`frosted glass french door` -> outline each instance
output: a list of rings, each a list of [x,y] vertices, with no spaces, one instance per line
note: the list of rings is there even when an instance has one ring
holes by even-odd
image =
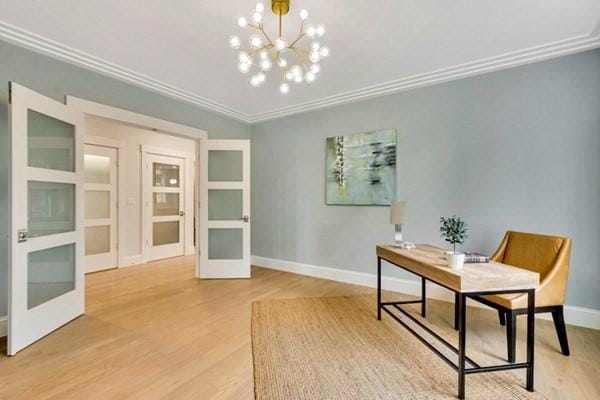
[[[184,158],[171,157],[144,153],[145,175],[144,194],[145,198],[144,205],[144,225],[145,237],[144,242],[146,247],[145,256],[145,261],[149,261],[184,255],[185,199]]]
[[[203,140],[201,144],[200,191],[200,259],[197,274],[200,278],[250,278],[250,140]]]
[[[10,86],[11,172],[11,249],[9,286],[8,354],[12,355],[80,315],[84,312],[83,173],[83,118],[82,114],[65,105],[12,82]]]
[[[117,149],[113,148],[94,145],[85,145],[84,150],[85,196],[85,272],[94,272],[116,267],[118,263],[117,258]]]

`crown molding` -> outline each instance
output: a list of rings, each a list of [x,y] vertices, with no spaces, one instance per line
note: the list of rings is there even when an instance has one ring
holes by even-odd
[[[0,20],[0,38],[10,42],[53,57],[151,90],[201,107],[227,116],[246,123],[252,124],[302,113],[326,108],[445,82],[567,55],[600,47],[600,32],[596,29],[590,33],[554,42],[450,67],[382,83],[310,101],[251,115],[139,73],[116,64],[72,48],[55,41],[22,29]]]
[[[132,70],[67,46],[60,43],[17,27],[0,20],[0,38],[9,42],[82,67],[107,75],[180,100],[202,107],[244,122],[249,123],[250,116],[240,111],[190,92],[139,73]]]
[[[277,109],[267,112],[251,115],[250,123],[261,122],[292,115],[326,108],[413,89],[468,77],[485,73],[540,61],[600,47],[600,34],[591,33],[567,39],[504,54],[426,73],[416,75],[326,97],[316,100]]]

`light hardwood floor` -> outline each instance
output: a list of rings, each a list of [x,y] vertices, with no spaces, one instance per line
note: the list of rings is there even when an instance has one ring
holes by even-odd
[[[11,358],[0,355],[0,399],[222,399],[243,400],[253,398],[253,379],[250,330],[250,306],[254,300],[299,297],[374,294],[372,289],[260,268],[253,268],[251,280],[198,280],[194,278],[193,259],[187,256],[143,265],[91,274],[86,277],[86,314]],[[536,388],[552,399],[600,399],[600,331],[568,326],[572,357],[564,357],[560,354],[552,323],[538,320],[536,327]],[[498,324],[495,312],[481,309],[469,309],[467,344],[502,357],[505,353],[504,331]],[[430,301],[428,318],[436,324],[451,324],[453,317],[452,305],[439,301]],[[524,330],[520,330],[519,356],[523,356]],[[0,351],[5,352],[6,341],[1,339]],[[520,328],[525,325],[521,319]]]

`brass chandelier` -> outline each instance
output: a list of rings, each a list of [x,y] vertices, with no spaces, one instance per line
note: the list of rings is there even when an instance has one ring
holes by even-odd
[[[264,3],[258,2],[249,20],[243,16],[238,18],[238,25],[242,28],[251,28],[253,32],[248,39],[248,46],[242,46],[242,40],[237,36],[233,35],[229,37],[229,43],[232,49],[239,50],[238,57],[238,70],[244,74],[251,74],[250,83],[253,87],[260,87],[266,80],[266,73],[273,70],[274,64],[278,67],[281,77],[280,91],[283,95],[289,92],[291,83],[300,84],[304,82],[309,84],[315,81],[321,69],[320,61],[329,56],[330,50],[319,41],[325,32],[325,28],[322,24],[317,25],[308,23],[308,12],[304,9],[300,11],[300,26],[299,33],[291,40],[284,38],[282,30],[282,19],[290,10],[289,0],[272,0],[271,9],[277,18],[277,32],[273,37],[265,31],[264,22]]]

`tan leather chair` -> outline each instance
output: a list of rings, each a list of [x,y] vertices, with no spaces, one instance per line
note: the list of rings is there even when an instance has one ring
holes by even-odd
[[[571,239],[563,237],[508,231],[495,253],[491,256],[491,260],[537,272],[540,274],[540,285],[536,291],[535,308],[536,313],[551,312],[563,355],[569,356],[569,349],[563,307],[565,300],[571,249]],[[509,362],[515,362],[517,316],[527,312],[527,294],[522,294],[482,296],[475,299],[498,310],[500,323],[506,325],[507,335],[508,358]]]

